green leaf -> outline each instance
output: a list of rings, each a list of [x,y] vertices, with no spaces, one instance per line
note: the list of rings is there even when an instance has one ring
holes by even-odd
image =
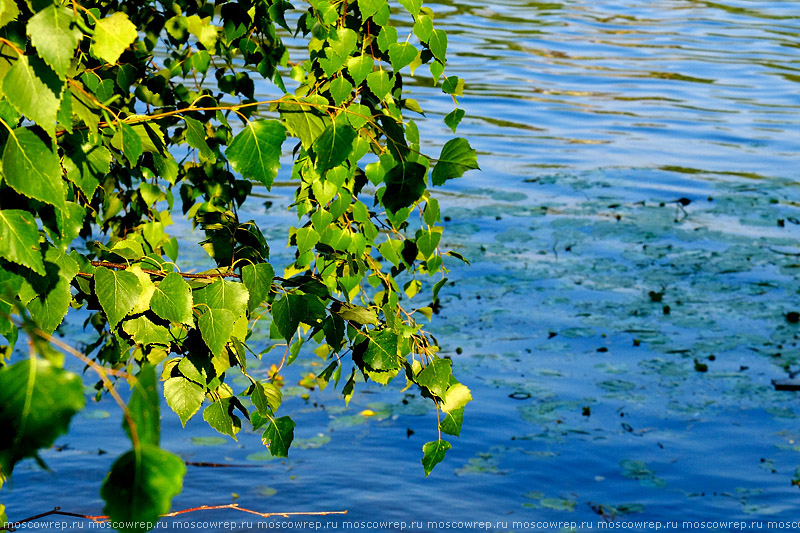
[[[179,417],[184,427],[189,419],[197,413],[205,399],[204,388],[194,382],[182,377],[171,377],[164,382],[164,395],[168,405]]]
[[[82,37],[82,33],[78,28],[73,26],[74,15],[73,10],[65,7],[56,7],[56,5],[50,5],[44,9],[40,11],[29,20],[27,26],[27,33],[40,56],[56,73],[60,78],[64,79],[77,46]]]
[[[255,382],[251,396],[251,400],[256,407],[259,413],[265,417],[270,416],[278,409],[282,401],[282,394],[279,388],[270,383]]]
[[[465,115],[465,110],[458,108],[455,109],[444,117],[444,121],[447,126],[450,127],[454,134],[456,131],[458,126]]]
[[[383,100],[390,92],[393,86],[389,73],[385,71],[380,70],[369,73],[366,78],[368,87],[379,100]]]
[[[446,60],[446,53],[448,41],[446,32],[444,30],[434,29],[431,33],[428,40],[428,45],[433,55],[440,63],[444,64]]]
[[[82,383],[80,377],[57,367],[45,360],[36,358],[23,360],[12,365],[0,368],[0,428],[0,469],[5,477],[10,476],[15,463],[22,459],[34,456],[40,448],[52,446],[57,437],[67,432],[71,418],[77,412],[83,409],[85,402]]]
[[[358,6],[362,16],[363,21],[375,14],[383,5],[387,4],[387,0],[358,0]]]
[[[10,210],[0,210],[0,256],[10,261],[29,268],[40,275],[45,275],[45,271],[39,244],[39,231],[35,220],[29,212],[20,210]]]
[[[392,67],[396,73],[398,72],[403,68],[412,63],[416,58],[419,52],[415,46],[409,43],[405,42],[403,43],[394,43],[389,45],[388,50]]]
[[[202,158],[207,160],[213,164],[216,160],[216,154],[211,150],[206,141],[206,133],[204,125],[199,121],[185,115],[183,118],[186,124],[186,132],[185,134],[186,140],[190,146],[198,150]]]
[[[269,450],[272,455],[276,457],[288,457],[288,451],[294,436],[295,422],[288,416],[276,418],[271,418],[268,425],[263,434],[262,440]]]
[[[370,55],[365,54],[355,57],[351,57],[347,62],[347,66],[348,72],[353,79],[356,86],[360,85],[372,71],[374,66],[374,58]]]
[[[130,399],[128,403],[128,408],[140,445],[147,445],[158,446],[160,439],[160,403],[158,389],[158,383],[154,366],[148,364],[142,367],[133,385]],[[123,422],[123,427],[128,435],[132,440],[132,433],[127,418]]]
[[[115,525],[115,529],[122,533],[143,533],[151,528],[158,521],[160,516],[169,512],[172,498],[180,493],[186,469],[183,459],[156,446],[147,444],[136,450],[130,450],[118,458],[113,465],[101,488],[100,493],[105,502],[104,512]]]
[[[28,308],[34,320],[45,333],[50,334],[60,325],[67,313],[72,299],[72,295],[70,289],[70,280],[63,277],[59,277],[58,281],[46,294],[41,294],[28,303]]]
[[[417,16],[417,18],[412,31],[422,43],[428,43],[428,42],[433,31],[433,22],[430,16],[424,15]]]
[[[313,147],[316,158],[317,171],[321,174],[345,161],[352,151],[352,144],[357,135],[356,131],[349,125],[338,124],[335,122],[327,127],[320,137],[314,142]]]
[[[415,162],[405,162],[397,165],[389,170],[384,177],[386,188],[382,198],[382,203],[389,211],[396,212],[400,209],[413,205],[424,193],[426,189],[426,170],[424,166]]]
[[[63,84],[56,74],[42,61],[35,56],[20,56],[2,80],[2,93],[15,110],[40,126],[54,138],[55,125],[63,89]]]
[[[58,158],[35,134],[26,128],[19,128],[12,131],[7,140],[3,156],[3,170],[7,183],[19,193],[43,202],[51,204],[62,210],[66,208],[64,186],[61,177],[61,169]]]
[[[399,3],[416,18],[419,13],[422,5],[422,0],[399,0]]]
[[[343,76],[339,76],[330,84],[330,92],[334,99],[334,103],[339,106],[352,95],[353,88],[353,84]]]
[[[439,440],[426,443],[423,447],[423,457],[421,461],[423,465],[426,477],[430,474],[434,467],[444,459],[446,452],[452,447],[447,441]]]
[[[252,265],[247,265],[242,268],[242,280],[249,293],[248,306],[248,310],[252,311],[265,301],[271,289],[271,285],[274,277],[274,269],[269,263],[259,263]]]
[[[123,122],[112,139],[111,143],[113,147],[123,152],[131,167],[135,167],[139,158],[143,152],[142,142],[140,137],[132,127]]]
[[[376,335],[369,338],[368,345],[363,357],[364,363],[368,365],[372,370],[381,371],[396,370],[400,365],[397,354],[398,346],[398,339],[397,334],[390,330],[386,329],[381,331]]]
[[[124,321],[122,325],[124,331],[132,337],[135,343],[145,346],[153,344],[159,344],[169,346],[172,339],[168,330],[166,327],[156,324],[146,317],[140,316],[135,318]]]
[[[226,344],[232,335],[234,326],[236,320],[233,315],[228,309],[216,308],[205,309],[205,311],[198,320],[198,324],[203,340],[215,356],[221,355]]]
[[[120,320],[126,316],[137,303],[141,287],[137,275],[124,271],[114,271],[102,266],[95,270],[94,280],[95,284],[95,293],[108,319],[109,325],[112,330],[116,327]]]
[[[249,297],[248,289],[241,283],[233,282],[225,280],[220,280],[214,282],[203,288],[193,292],[195,306],[202,309],[206,306],[210,308],[226,309],[231,313],[234,321],[244,314],[246,310]]]
[[[122,12],[114,12],[110,16],[98,21],[95,27],[91,51],[94,56],[109,63],[116,63],[123,51],[134,42],[137,37],[137,30],[135,25],[131,22],[126,14]]]
[[[319,241],[320,236],[311,226],[296,230],[296,238],[298,254],[301,255],[311,250]]]
[[[306,150],[310,149],[313,143],[326,128],[330,121],[322,110],[329,105],[328,100],[318,95],[304,99],[290,98],[279,106],[279,111],[291,134],[299,138],[303,146]]]
[[[441,406],[442,410],[447,413],[459,410],[463,410],[464,407],[472,398],[469,388],[458,382],[451,384],[446,391]]]
[[[266,187],[270,188],[280,166],[280,160],[282,143],[286,138],[286,130],[284,126],[275,120],[256,120],[248,123],[245,127],[232,141],[226,152],[229,161],[233,169],[244,177],[262,182]]]
[[[475,150],[471,148],[467,140],[462,138],[456,138],[448,141],[443,148],[439,159],[432,172],[431,176],[433,184],[437,186],[444,184],[448,179],[460,177],[468,170],[475,169],[479,169],[477,162],[477,154]]]
[[[439,398],[444,398],[446,391],[450,384],[450,380],[452,373],[450,359],[434,358],[428,364],[416,377],[416,381],[419,385],[427,388]]]
[[[344,303],[336,312],[342,319],[364,325],[375,325],[379,322],[375,311],[364,307],[347,303]]]
[[[456,76],[448,76],[442,84],[442,90],[444,93],[456,96],[462,96],[465,84],[464,80],[459,78]]]
[[[463,421],[463,417],[464,407],[445,413],[440,422],[439,427],[443,433],[455,436],[460,436],[460,433]]]
[[[273,303],[272,308],[273,319],[278,330],[285,339],[291,340],[301,322],[311,325],[314,325],[325,318],[325,304],[316,296],[309,294],[287,294],[280,299]]]
[[[203,412],[203,419],[214,429],[223,434],[231,436],[235,440],[237,440],[236,435],[241,428],[241,423],[238,417],[232,413],[232,402],[231,398],[224,398],[210,404]]]
[[[179,273],[174,272],[169,274],[155,286],[155,290],[150,301],[150,305],[154,313],[162,319],[175,323],[183,323],[191,326],[193,324],[192,315],[192,293],[190,288]]]
[[[20,12],[15,0],[2,0],[0,3],[0,28],[17,19]]]

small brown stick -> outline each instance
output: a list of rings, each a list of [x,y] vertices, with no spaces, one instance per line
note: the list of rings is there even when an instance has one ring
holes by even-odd
[[[197,507],[180,510],[160,515],[161,518],[168,517],[174,517],[179,515],[197,511],[230,509],[256,515],[264,518],[279,517],[288,518],[291,516],[312,516],[345,515],[349,511],[292,512],[284,512],[264,513],[240,507],[235,504],[218,505],[212,506],[204,505]],[[52,515],[67,516],[87,519],[96,522],[103,522],[108,521],[111,517],[104,515],[88,515],[63,511],[60,507],[56,507],[52,510],[14,522],[7,522],[5,526],[0,526],[0,531],[16,531],[19,525]]]

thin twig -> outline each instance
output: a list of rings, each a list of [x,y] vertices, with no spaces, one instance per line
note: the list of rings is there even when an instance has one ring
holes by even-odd
[[[235,504],[216,505],[212,506],[207,505],[175,511],[161,515],[160,518],[169,517],[174,517],[179,515],[198,511],[230,509],[256,515],[264,518],[279,517],[288,518],[291,516],[314,516],[345,515],[349,511],[292,512],[282,512],[264,513],[241,507]],[[82,518],[96,522],[107,522],[111,517],[104,515],[88,515],[77,513],[62,511],[60,507],[56,507],[52,510],[14,522],[7,522],[5,526],[0,527],[0,531],[16,531],[19,525],[52,515],[67,516],[78,518]]]

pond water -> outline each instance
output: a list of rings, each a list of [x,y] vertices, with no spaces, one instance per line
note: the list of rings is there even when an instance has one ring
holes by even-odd
[[[230,468],[190,467],[174,509],[232,503],[264,512],[349,510],[346,517],[314,517],[324,526],[347,528],[344,521],[423,522],[418,531],[443,531],[445,522],[483,520],[495,531],[559,531],[538,521],[590,523],[651,521],[708,522],[740,520],[755,524],[796,519],[800,510],[800,428],[797,392],[775,392],[770,381],[800,371],[799,325],[787,321],[786,313],[800,309],[800,171],[800,20],[795,2],[756,0],[648,0],[540,2],[503,0],[487,5],[446,2],[431,4],[450,39],[448,70],[467,80],[461,104],[468,112],[459,130],[479,151],[482,170],[450,183],[439,195],[445,218],[445,245],[470,258],[471,266],[452,263],[441,311],[430,326],[475,400],[468,406],[461,438],[454,438],[446,459],[425,479],[420,463],[422,443],[435,439],[435,414],[428,405],[400,391],[400,386],[362,388],[347,407],[331,388],[301,398],[302,388],[291,387],[283,408],[297,420],[296,443],[288,460],[269,459],[257,434],[242,431],[238,443],[219,437],[197,417],[182,432],[176,416],[164,410],[164,446],[190,461],[234,463]],[[2,498],[14,519],[59,506],[73,512],[100,514],[99,484],[114,458],[128,447],[113,403],[103,401],[75,420],[72,432],[42,456],[55,473],[44,472],[30,460],[19,465]],[[452,104],[422,76],[413,89],[423,108],[435,110],[418,123],[434,154],[450,133],[440,120]],[[284,210],[293,189],[274,188],[270,208],[254,203],[251,214],[280,243],[291,220]],[[254,520],[233,510],[183,516],[180,520]],[[323,367],[312,354],[294,365],[294,379]],[[79,323],[65,328],[69,338],[80,341]],[[399,525],[377,525],[376,531],[397,530]],[[281,244],[272,244],[279,264]],[[717,523],[716,531],[736,530]]]

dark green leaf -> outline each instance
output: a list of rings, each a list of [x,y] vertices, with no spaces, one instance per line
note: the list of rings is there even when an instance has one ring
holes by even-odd
[[[368,345],[363,357],[364,363],[368,365],[372,370],[381,371],[396,370],[400,365],[397,354],[398,346],[398,339],[397,334],[390,330],[386,329],[369,338]]]
[[[0,256],[10,261],[27,267],[41,275],[45,275],[45,271],[39,244],[39,231],[35,220],[29,212],[20,210],[0,210]]]
[[[112,331],[119,322],[123,318],[131,311],[138,301],[141,288],[138,278],[130,272],[111,270],[105,267],[98,267],[95,272],[95,293],[108,319]]]
[[[452,447],[447,441],[441,440],[429,442],[423,446],[423,453],[424,455],[421,461],[423,465],[426,477],[430,474],[434,467],[444,459],[446,452]]]
[[[276,457],[288,457],[288,451],[294,436],[295,423],[289,416],[285,416],[275,419],[270,419],[269,423],[263,434],[262,440],[268,447],[271,454]]]
[[[233,169],[244,177],[261,182],[267,187],[271,186],[279,168],[282,144],[286,137],[286,130],[284,126],[275,120],[256,120],[248,123],[245,127],[232,141],[226,152],[229,161]]]
[[[150,305],[154,313],[163,319],[171,322],[192,325],[192,293],[190,287],[183,279],[179,273],[174,272],[169,274],[157,284],[150,301]]]
[[[206,134],[204,125],[201,122],[190,117],[183,117],[187,127],[185,135],[187,141],[190,146],[198,150],[199,150],[201,157],[212,163],[216,161],[216,154],[211,150],[206,141]]]
[[[77,412],[83,409],[85,401],[80,377],[57,367],[44,359],[27,359],[0,369],[0,428],[0,469],[6,477],[11,475],[15,463],[24,458],[33,457],[40,448],[50,447],[58,436],[67,432],[71,418]]]
[[[31,39],[31,43],[36,47],[37,51],[44,61],[48,63],[60,78],[64,79],[78,43],[82,37],[82,32],[73,24],[74,14],[73,10],[65,7],[58,7],[54,5],[49,5],[31,18],[27,25],[27,32]]]
[[[130,450],[116,460],[101,489],[101,495],[106,502],[104,509],[117,530],[123,533],[145,533],[158,521],[160,516],[169,512],[172,498],[180,493],[186,468],[182,459],[154,445],[144,445],[138,450]]]
[[[340,124],[335,122],[327,127],[320,137],[314,142],[313,147],[316,158],[317,171],[321,174],[345,161],[351,153],[353,142],[357,135],[356,131],[351,126]]]
[[[388,171],[384,177],[386,188],[382,200],[383,205],[390,211],[395,212],[402,208],[409,207],[415,203],[422,196],[426,189],[426,170],[424,166],[415,162],[405,162],[397,165]]]
[[[160,439],[160,405],[157,380],[155,369],[152,365],[145,365],[136,376],[136,380],[133,385],[130,399],[128,403],[128,408],[138,439],[139,444],[146,445],[158,446]],[[132,432],[127,420],[123,421],[123,426],[127,434],[132,438]]]
[[[19,193],[43,202],[51,204],[62,210],[66,209],[64,185],[61,176],[61,169],[58,157],[31,131],[26,128],[19,128],[10,132],[3,154],[3,170],[7,183]]]
[[[454,134],[456,131],[458,126],[465,115],[465,111],[463,109],[457,108],[444,117],[444,121],[447,126],[450,127]]]
[[[182,377],[171,377],[164,382],[164,395],[168,405],[179,417],[184,427],[186,423],[192,416],[198,412],[205,398],[204,388],[194,382]]]
[[[325,318],[325,305],[318,297],[308,294],[287,294],[272,304],[272,311],[273,319],[280,333],[285,339],[290,340],[294,335],[298,327],[301,322],[311,325],[314,325]]]
[[[448,179],[460,177],[468,170],[475,169],[479,169],[477,162],[477,153],[470,146],[467,140],[462,138],[456,138],[448,141],[443,148],[437,164],[435,165],[431,176],[433,184],[437,186],[444,184]]]

